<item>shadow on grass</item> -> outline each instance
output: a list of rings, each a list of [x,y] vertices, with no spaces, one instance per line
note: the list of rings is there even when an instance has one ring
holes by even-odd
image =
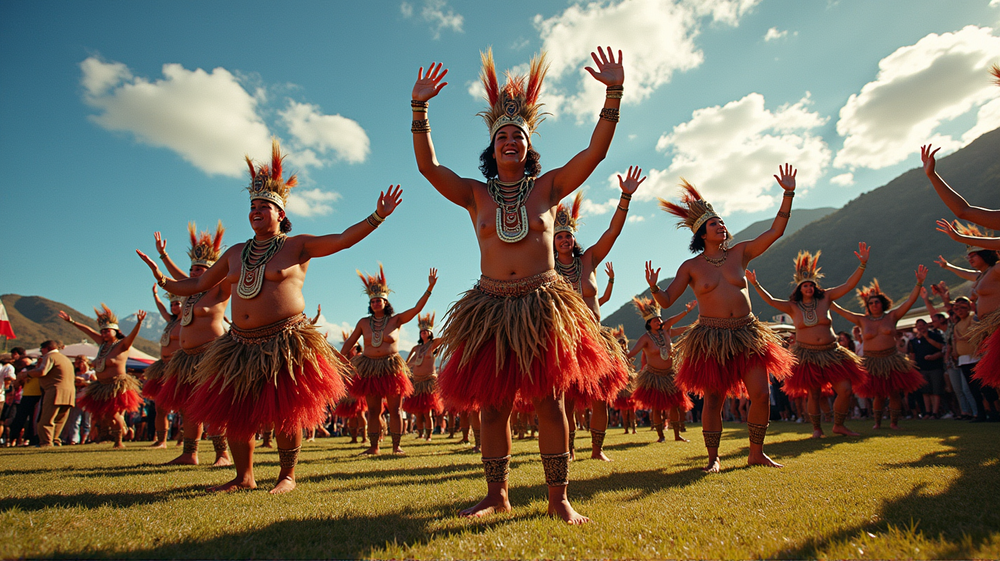
[[[379,468],[376,472],[369,471],[350,473],[337,472],[296,477],[298,482],[328,482],[332,479],[344,484],[338,490],[362,489],[371,486],[371,479],[376,476],[379,480],[378,486],[406,486],[417,485],[432,482],[435,478],[443,480],[470,479],[482,477],[482,466],[449,465],[451,466],[419,467],[402,467],[395,469],[387,469]],[[512,461],[510,466],[515,467],[520,462]],[[351,487],[351,483],[356,483],[358,487]]]
[[[0,499],[0,512],[5,512],[14,508],[24,511],[36,511],[48,508],[71,508],[75,507],[94,508],[109,506],[120,508],[171,501],[177,499],[180,495],[191,494],[204,494],[205,485],[192,485],[183,487],[177,487],[162,491],[146,493],[102,493],[89,492],[76,494],[58,494],[42,495],[26,498],[6,498]]]

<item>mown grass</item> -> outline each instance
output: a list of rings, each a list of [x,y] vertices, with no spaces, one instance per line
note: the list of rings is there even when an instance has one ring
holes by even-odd
[[[479,458],[452,440],[440,438],[429,445],[406,436],[407,457],[362,458],[343,438],[325,439],[303,446],[296,492],[278,497],[266,494],[278,471],[275,451],[257,449],[257,477],[262,490],[224,495],[206,494],[204,487],[231,479],[231,468],[160,466],[178,450],[150,450],[136,443],[119,452],[98,444],[47,451],[0,449],[0,557],[243,558],[1000,558],[1000,425],[946,421],[908,421],[900,433],[864,431],[861,438],[808,440],[809,426],[772,422],[767,450],[785,469],[745,468],[746,430],[728,423],[722,442],[723,473],[707,476],[699,470],[705,459],[698,426],[686,433],[693,442],[655,444],[654,433],[641,430],[635,437],[609,431],[605,449],[616,460],[611,464],[584,459],[571,464],[571,498],[578,510],[593,519],[589,526],[571,527],[545,516],[543,476],[535,441],[515,441],[511,477],[513,513],[475,521],[458,518],[455,512],[476,502],[486,490]],[[578,434],[577,447],[586,451],[590,441],[586,432]],[[211,446],[202,444],[203,460],[212,458]]]

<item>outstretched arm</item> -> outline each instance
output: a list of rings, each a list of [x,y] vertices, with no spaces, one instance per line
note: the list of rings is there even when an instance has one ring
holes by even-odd
[[[925,304],[925,308],[930,316],[934,316],[935,314],[940,313],[935,307],[931,301],[928,293],[925,287],[920,289],[920,295],[923,300]]]
[[[685,309],[679,313],[669,318],[663,322],[664,329],[668,329],[677,323],[684,317],[693,309],[697,306],[697,300],[692,300],[686,304]]]
[[[622,193],[618,206],[613,214],[610,226],[596,243],[586,251],[591,261],[591,267],[595,269],[608,254],[623,228],[627,215],[630,200],[638,187],[646,178],[641,176],[641,168],[630,166],[625,180],[618,174],[620,186]]]
[[[743,258],[744,267],[753,259],[760,255],[782,236],[787,225],[795,189],[797,170],[787,163],[783,166],[779,166],[779,175],[774,176],[776,180],[783,190],[783,196],[777,215],[769,229],[759,235],[754,239],[746,243]]]
[[[310,321],[311,324],[314,325],[317,323],[321,314],[321,305],[317,305],[317,312],[315,316]]]
[[[1000,250],[1000,238],[996,237],[976,236],[970,236],[959,233],[951,222],[945,219],[939,219],[937,222],[937,231],[945,233],[951,238],[956,241],[985,249]]]
[[[152,293],[158,309],[162,316],[165,321],[169,322],[173,320],[173,316],[170,314],[169,310],[162,302],[158,295],[157,287],[158,286],[154,284],[152,288]]]
[[[954,265],[947,261],[943,256],[940,255],[934,262],[942,268],[950,271],[961,278],[970,281],[975,281],[979,274],[974,270],[962,268]]]
[[[176,279],[186,279],[188,276],[186,272],[179,268],[176,264],[169,256],[166,251],[166,240],[162,238],[161,233],[157,230],[154,234],[155,244],[160,258],[169,273]]]
[[[632,348],[627,354],[628,358],[632,359],[642,351],[645,345],[644,336],[640,337]]]
[[[623,92],[624,74],[621,50],[616,61],[612,48],[608,47],[606,52],[599,46],[598,52],[591,55],[597,67],[596,71],[590,67],[585,68],[594,78],[608,87],[606,100],[588,147],[574,157],[563,167],[553,171],[553,187],[551,200],[554,204],[571,193],[585,181],[607,154],[618,121],[621,96]]]
[[[758,283],[755,270],[746,270],[745,274],[748,281],[756,290],[762,299],[769,305],[787,314],[791,315],[792,310],[792,306],[790,302],[785,300],[776,299]]]
[[[612,294],[615,277],[612,262],[606,262],[606,272],[609,278],[606,288],[602,296],[598,300],[598,305],[601,306],[610,300]]]
[[[646,261],[646,279],[653,298],[663,309],[667,308],[683,294],[684,290],[688,285],[690,281],[690,276],[686,262],[679,268],[674,279],[668,287],[666,291],[661,291],[657,284],[660,267],[654,270],[651,265],[651,261]]]
[[[1000,229],[1000,211],[971,206],[964,198],[955,191],[937,174],[935,156],[941,147],[934,149],[929,144],[921,147],[921,157],[924,171],[938,195],[946,205],[958,218],[990,228]]]
[[[843,308],[833,300],[830,304],[831,309],[855,325],[861,326],[861,319],[865,316],[850,311]]]
[[[860,281],[866,268],[870,253],[870,249],[865,242],[860,242],[858,250],[855,254],[859,261],[859,266],[852,274],[844,284],[826,290],[826,294],[832,301],[842,297],[855,288]]]
[[[122,352],[127,352],[131,347],[140,330],[141,325],[147,314],[144,310],[140,310],[136,312],[136,324],[131,331],[122,341],[120,348]]]
[[[353,246],[373,232],[397,207],[401,202],[402,191],[400,185],[391,186],[385,191],[380,192],[375,212],[364,219],[348,228],[342,234],[331,234],[320,236],[302,236],[304,240],[301,258],[303,262],[312,258],[323,257]]]
[[[340,353],[346,356],[349,350],[353,348],[363,333],[363,330],[361,326],[361,322],[364,321],[364,318],[357,323],[356,327],[349,337],[345,340]]]
[[[140,258],[149,266],[158,285],[173,294],[187,296],[206,291],[224,281],[229,271],[229,257],[237,245],[228,249],[219,260],[200,276],[176,280],[168,278],[161,272],[155,262],[148,256],[140,250],[135,250]]]
[[[896,308],[890,312],[893,316],[894,321],[897,321],[904,316],[916,301],[922,288],[928,272],[927,268],[923,265],[919,265],[916,274],[917,281],[908,299],[901,304]]]
[[[100,333],[85,325],[78,323],[74,320],[64,311],[60,310],[58,313],[58,317],[69,323],[99,344],[103,341],[100,336]]]
[[[437,269],[431,267],[428,278],[428,287],[414,307],[397,315],[397,327],[402,325],[412,320],[423,308],[427,302],[437,281]]]

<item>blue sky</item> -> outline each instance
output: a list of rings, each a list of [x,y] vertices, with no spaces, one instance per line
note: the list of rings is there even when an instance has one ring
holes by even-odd
[[[990,85],[985,68],[1000,59],[1000,1],[829,1],[709,0],[489,3],[448,0],[345,2],[57,2],[8,0],[0,4],[0,146],[11,176],[2,189],[0,292],[44,296],[86,311],[103,300],[124,317],[139,308],[152,310],[152,277],[132,250],[153,251],[153,231],[162,231],[171,254],[184,265],[188,220],[206,230],[222,219],[229,245],[248,238],[245,154],[263,160],[271,135],[281,139],[301,185],[289,207],[295,233],[337,233],[371,213],[380,189],[402,183],[404,203],[376,233],[346,252],[313,262],[304,289],[309,313],[320,303],[331,331],[364,315],[366,303],[355,269],[373,271],[384,262],[396,309],[408,308],[424,292],[428,267],[439,267],[441,279],[427,308],[441,316],[450,303],[478,277],[478,251],[467,214],[438,195],[417,172],[411,149],[408,99],[418,67],[440,60],[450,69],[448,86],[431,103],[429,116],[440,161],[462,175],[477,177],[477,155],[488,143],[478,92],[479,51],[492,45],[499,68],[524,68],[533,53],[545,48],[553,65],[541,98],[551,114],[533,140],[545,170],[562,164],[586,145],[602,102],[603,91],[583,70],[598,44],[624,50],[627,76],[622,118],[609,154],[584,187],[587,202],[579,239],[586,247],[607,227],[616,194],[615,174],[637,164],[650,174],[633,203],[629,222],[610,256],[618,275],[608,314],[643,289],[642,262],[647,258],[671,272],[687,254],[687,236],[656,208],[655,196],[674,196],[680,175],[697,185],[736,230],[775,213],[779,194],[771,176],[785,160],[800,168],[795,208],[837,207],[919,164],[919,145],[930,140],[951,152],[1000,124],[1000,89]],[[416,329],[410,325],[403,340],[412,342]]]

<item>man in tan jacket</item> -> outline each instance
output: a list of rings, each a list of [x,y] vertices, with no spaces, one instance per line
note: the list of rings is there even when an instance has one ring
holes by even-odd
[[[58,437],[74,404],[76,395],[74,367],[71,361],[59,351],[61,343],[52,339],[42,343],[40,350],[43,354],[35,368],[26,372],[28,376],[39,378],[43,393],[41,414],[38,422],[40,447],[48,447],[56,443],[60,444]]]

